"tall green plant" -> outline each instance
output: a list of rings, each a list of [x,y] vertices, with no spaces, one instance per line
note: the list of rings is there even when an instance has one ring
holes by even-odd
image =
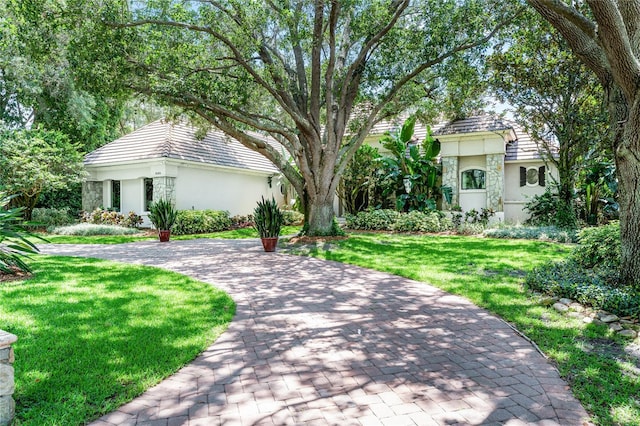
[[[15,208],[9,209],[8,207],[13,197],[9,196],[0,191],[0,272],[9,274],[13,274],[18,270],[28,272],[31,270],[23,259],[38,251],[37,247],[25,238],[29,233],[22,227],[23,219],[22,214],[24,208]]]
[[[266,201],[263,196],[260,202],[258,201],[257,206],[254,210],[254,226],[261,238],[273,238],[278,237],[283,223],[283,215],[274,198]]]
[[[157,230],[171,230],[175,223],[177,218],[178,212],[171,201],[165,199],[161,199],[149,205],[149,219]]]
[[[386,184],[386,195],[395,197],[397,210],[402,211],[423,210],[432,210],[436,208],[437,201],[440,196],[450,196],[451,192],[440,185],[441,167],[437,162],[436,158],[440,152],[441,145],[439,140],[433,138],[428,127],[425,139],[420,145],[412,143],[416,119],[413,115],[405,121],[401,129],[395,134],[386,134],[380,141],[385,149],[390,152],[391,157],[384,157],[382,161]]]

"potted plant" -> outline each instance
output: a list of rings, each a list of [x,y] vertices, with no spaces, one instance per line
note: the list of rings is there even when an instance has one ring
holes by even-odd
[[[170,200],[161,199],[156,202],[151,203],[149,207],[149,218],[153,225],[158,231],[159,238],[160,242],[169,242],[171,230],[175,223],[177,218],[178,211]]]
[[[275,251],[279,235],[283,222],[283,215],[276,202],[275,199],[266,200],[262,196],[262,200],[257,203],[257,206],[254,210],[254,227],[258,232],[262,241],[265,252],[271,252]]]

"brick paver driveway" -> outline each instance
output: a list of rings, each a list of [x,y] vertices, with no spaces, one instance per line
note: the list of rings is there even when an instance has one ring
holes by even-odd
[[[43,253],[93,257],[157,266],[189,275],[228,291],[237,303],[237,313],[228,330],[219,339],[189,365],[138,398],[97,421],[95,425],[218,425],[290,424],[355,425],[546,424],[581,425],[588,416],[554,368],[530,344],[499,319],[459,297],[452,296],[426,284],[352,266],[309,258],[262,252],[258,241],[192,240],[166,243],[146,242],[106,246],[42,245]]]

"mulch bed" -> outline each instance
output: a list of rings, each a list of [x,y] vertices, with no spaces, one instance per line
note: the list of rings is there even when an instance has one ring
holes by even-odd
[[[15,272],[11,274],[0,272],[0,283],[5,282],[24,280],[31,277],[32,274],[21,271],[16,268],[12,268]]]
[[[288,243],[295,244],[310,244],[323,243],[342,240],[345,240],[349,238],[348,236],[318,236],[314,237],[304,236],[295,236],[290,239]]]

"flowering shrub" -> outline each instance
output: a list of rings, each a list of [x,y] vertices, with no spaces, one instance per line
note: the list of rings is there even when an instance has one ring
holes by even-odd
[[[125,216],[118,212],[97,208],[90,213],[84,212],[81,215],[81,221],[86,223],[102,225],[113,225],[132,228],[138,228],[143,222],[143,218],[134,212],[130,212]]]

